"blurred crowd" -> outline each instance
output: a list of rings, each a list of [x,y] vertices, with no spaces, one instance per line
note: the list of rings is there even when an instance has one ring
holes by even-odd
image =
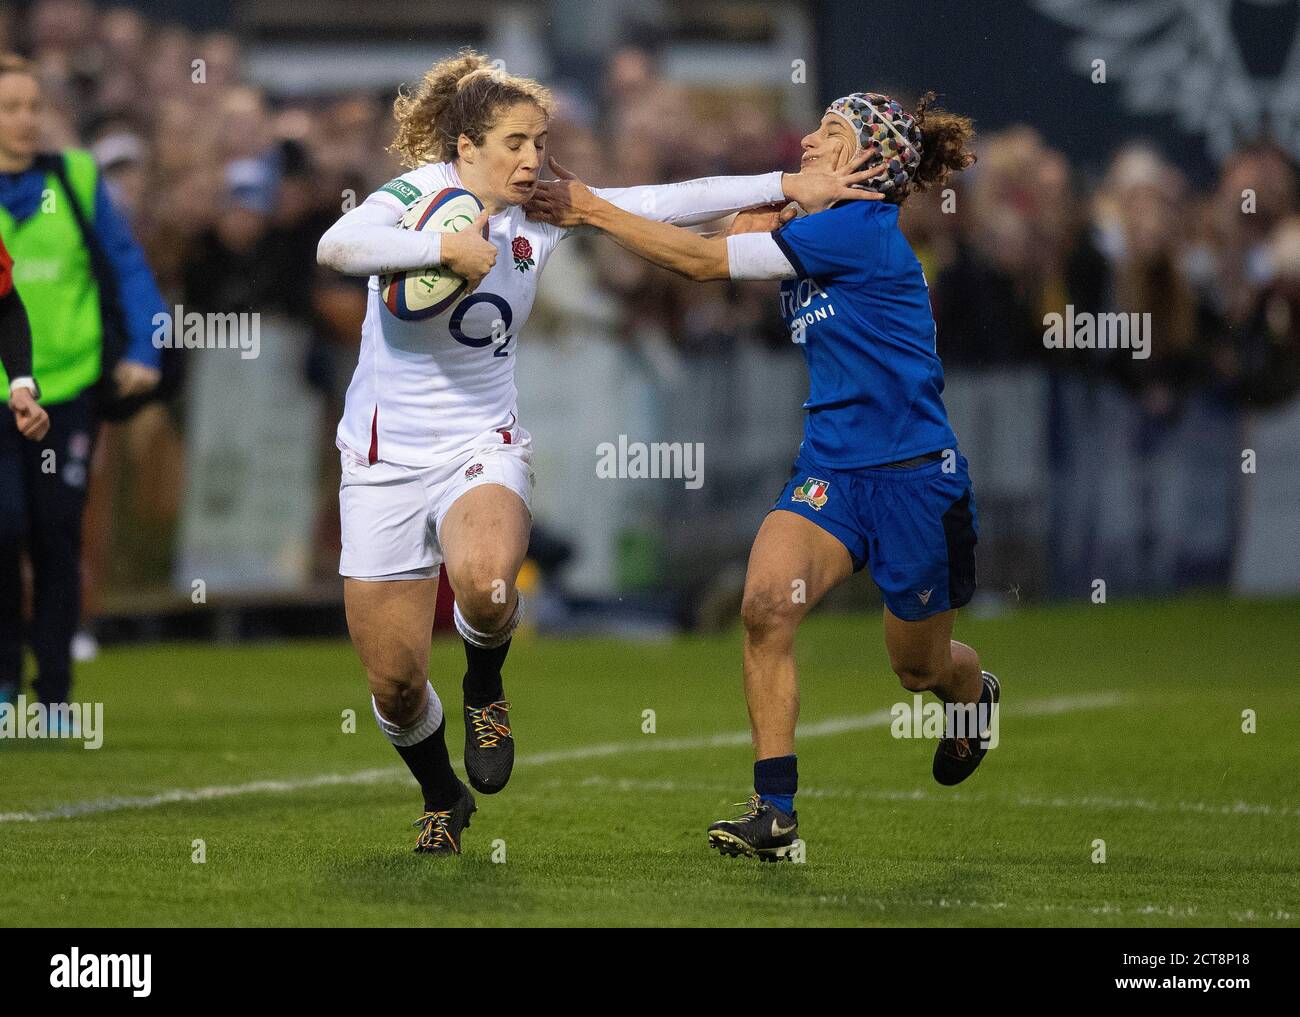
[[[1226,162],[1213,185],[1199,191],[1151,145],[1128,144],[1112,155],[1103,175],[1090,186],[1032,128],[1018,127],[981,138],[977,170],[954,184],[966,214],[944,215],[937,195],[907,210],[912,240],[929,263],[941,355],[947,365],[984,367],[1038,361],[1051,369],[1107,376],[1131,389],[1152,417],[1173,416],[1188,391],[1209,390],[1230,401],[1260,407],[1285,400],[1300,390],[1300,213],[1296,168],[1281,149],[1263,140],[1245,147]],[[1150,359],[1135,359],[1129,352],[1045,349],[1044,315],[1068,306],[1091,312],[1150,312],[1152,335]]]
[[[952,194],[936,191],[909,199],[902,222],[931,280],[941,354],[948,367],[982,369],[1037,363],[1059,374],[1104,379],[1126,387],[1149,418],[1172,419],[1192,392],[1238,407],[1275,405],[1300,390],[1300,216],[1295,168],[1280,150],[1262,141],[1226,161],[1214,186],[1191,183],[1150,146],[1126,145],[1086,177],[1031,128],[1018,127],[977,137],[978,165],[952,182]],[[84,0],[36,0],[21,19],[0,10],[0,47],[29,54],[38,66],[49,103],[47,147],[80,146],[93,150],[112,194],[146,251],[166,298],[189,309],[281,313],[310,325],[314,340],[303,371],[336,412],[353,365],[365,304],[364,283],[316,268],[315,242],[337,215],[401,170],[385,150],[391,134],[391,91],[308,99],[274,99],[246,81],[238,38],[226,32],[199,34]],[[755,94],[744,104],[665,80],[648,51],[629,45],[610,54],[595,95],[560,89],[550,149],[563,165],[594,185],[613,186],[796,167],[799,138],[814,124],[783,122],[777,96]],[[566,317],[598,315],[617,337],[656,335],[687,357],[748,341],[789,348],[767,285],[686,284],[599,238],[576,240],[565,269],[576,285],[544,287],[535,314],[540,330],[560,334]],[[156,475],[130,484],[135,511],[158,527],[172,525],[181,499],[184,363],[169,364],[178,396],[105,445]],[[1044,350],[1044,315],[1068,304],[1080,310],[1151,311],[1154,331],[1150,360],[1088,350]],[[322,464],[332,449],[323,435]]]

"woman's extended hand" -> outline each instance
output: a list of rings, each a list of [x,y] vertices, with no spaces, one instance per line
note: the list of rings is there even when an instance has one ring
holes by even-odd
[[[796,174],[783,174],[782,183],[784,192],[788,199],[798,202],[807,212],[819,211],[840,200],[882,200],[883,194],[853,186],[866,182],[886,172],[884,165],[867,171],[861,168],[877,151],[873,144],[839,169],[823,168],[820,161]]]
[[[523,206],[529,219],[544,222],[560,227],[572,227],[585,224],[589,214],[599,200],[581,180],[558,164],[553,158],[548,158],[548,164],[559,179],[552,181],[538,181],[533,197]]]

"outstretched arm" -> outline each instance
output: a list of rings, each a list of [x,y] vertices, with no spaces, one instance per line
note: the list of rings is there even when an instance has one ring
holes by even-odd
[[[562,211],[549,213],[563,218],[554,225],[591,225],[610,235],[617,243],[648,261],[695,281],[723,279],[744,280],[774,280],[794,278],[805,274],[788,245],[778,243],[775,231],[793,217],[793,210],[771,206],[740,213],[728,237],[703,237],[677,226],[651,221],[623,210],[600,197],[575,178],[559,182],[562,192],[554,207]],[[879,199],[879,194],[859,190],[852,196],[859,200]]]
[[[585,221],[611,236],[617,243],[648,261],[695,281],[703,281],[728,278],[728,267],[726,241],[721,238],[705,238],[681,227],[640,217],[624,210],[605,200],[592,195],[593,201]]]
[[[574,224],[587,224],[605,232],[622,246],[648,261],[695,281],[703,281],[729,278],[728,238],[706,238],[684,228],[632,214],[593,192],[580,181],[569,179],[563,182],[566,190],[564,201]],[[792,215],[766,210],[753,213],[740,213],[747,219],[738,224],[743,228],[764,228]]]
[[[751,207],[793,201],[810,210],[827,206],[833,201],[859,199],[867,193],[851,185],[869,180],[871,173],[859,170],[872,153],[865,149],[859,157],[841,171],[791,174],[777,171],[753,176],[716,176],[660,185],[642,185],[624,188],[591,188],[592,193],[617,207],[647,219],[683,226],[697,225]],[[539,181],[534,195],[524,206],[529,217],[565,227],[577,224],[563,221],[565,197],[564,183],[578,178],[549,157],[549,166],[559,179],[552,181]]]
[[[593,193],[616,207],[651,220],[682,226],[698,225],[752,206],[787,200],[781,181],[786,174],[773,172],[768,174],[749,176],[715,176],[659,185],[643,185],[621,188],[594,188]],[[558,172],[560,168],[552,159],[552,168]]]

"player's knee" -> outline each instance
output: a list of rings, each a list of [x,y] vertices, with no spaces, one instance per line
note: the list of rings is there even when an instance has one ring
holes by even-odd
[[[370,691],[384,719],[401,727],[407,727],[420,718],[421,697],[424,692],[424,681],[417,685],[387,681],[371,681]]]
[[[407,726],[419,718],[424,691],[428,680],[426,673],[421,672],[392,676],[370,674],[370,689],[380,713],[385,719],[400,726]]]
[[[496,632],[508,622],[514,596],[513,584],[489,570],[478,570],[457,588],[457,603],[464,618],[479,632]]]
[[[933,690],[942,682],[946,668],[941,662],[917,660],[918,661],[894,661],[892,667],[904,689],[917,693]]]
[[[418,659],[416,654],[395,654],[385,661],[368,663],[367,672],[370,689],[381,714],[388,720],[396,724],[404,725],[418,718],[421,702],[428,679],[427,661]]]
[[[804,613],[804,605],[798,604],[786,591],[776,588],[764,587],[746,591],[742,602],[741,617],[747,635],[754,639],[763,639],[779,636],[792,636]]]

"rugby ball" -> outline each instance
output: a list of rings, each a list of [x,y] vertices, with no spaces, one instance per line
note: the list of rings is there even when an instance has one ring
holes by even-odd
[[[435,267],[380,276],[380,286],[383,303],[390,313],[403,320],[416,321],[429,319],[447,311],[463,294],[467,285],[464,279],[445,268]],[[458,232],[470,226],[484,207],[474,194],[462,189],[449,187],[416,200],[407,210],[400,224],[402,229]],[[489,229],[485,223],[483,230],[484,239],[489,239]]]

